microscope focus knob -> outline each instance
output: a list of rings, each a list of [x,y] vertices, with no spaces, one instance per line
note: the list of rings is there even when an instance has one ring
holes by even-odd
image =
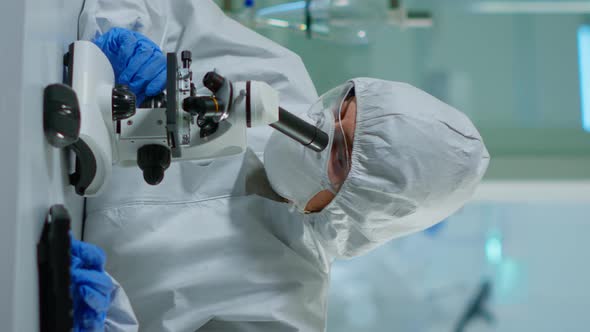
[[[137,159],[138,165],[143,172],[144,181],[151,185],[158,185],[163,179],[165,170],[170,166],[171,160],[171,153],[169,149],[161,145],[152,144],[143,146],[137,151]]]
[[[126,85],[118,84],[112,89],[112,117],[113,121],[116,121],[128,118],[134,115],[136,111],[136,97],[132,91]]]
[[[68,86],[61,84],[51,84],[44,89],[43,118],[44,133],[49,143],[55,147],[59,148],[63,148],[72,144],[78,141],[81,125],[80,108],[78,99],[75,91]]]

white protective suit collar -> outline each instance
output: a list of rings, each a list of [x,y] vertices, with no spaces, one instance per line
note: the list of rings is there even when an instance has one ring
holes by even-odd
[[[357,118],[353,146],[351,169],[347,179],[332,202],[320,212],[312,215],[314,227],[330,253],[335,257],[352,257],[368,251],[387,240],[424,229],[442,220],[460,208],[470,197],[487,169],[489,155],[477,130],[466,116],[443,102],[412,86],[402,83],[366,78],[353,79],[357,102]]]

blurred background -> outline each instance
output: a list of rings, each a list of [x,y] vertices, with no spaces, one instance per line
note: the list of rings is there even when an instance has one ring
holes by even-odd
[[[492,157],[489,170],[473,201],[436,228],[392,242],[364,257],[334,264],[327,331],[589,331],[590,316],[584,313],[590,306],[590,244],[587,240],[590,232],[590,1],[346,0],[281,1],[263,0],[219,0],[219,4],[236,19],[301,56],[320,94],[349,78],[365,76],[408,82],[432,94],[467,114],[479,128]]]

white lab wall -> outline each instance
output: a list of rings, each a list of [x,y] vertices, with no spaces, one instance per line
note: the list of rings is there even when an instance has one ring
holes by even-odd
[[[583,20],[583,15],[476,15],[453,8],[438,6],[434,10],[437,16],[428,47],[417,47],[416,52],[425,52],[425,72],[438,71],[454,74],[462,74],[471,84],[471,100],[460,108],[465,110],[480,126],[502,128],[571,128],[580,129],[579,94],[576,32]],[[428,83],[427,75],[424,84]]]
[[[500,331],[504,332],[535,331],[586,331],[590,323],[590,317],[585,313],[590,305],[590,264],[588,260],[590,226],[587,209],[590,204],[590,183],[539,183],[505,182],[497,184],[482,184],[474,201],[453,216],[434,234],[421,233],[394,241],[364,257],[336,263],[332,273],[332,282],[330,295],[328,331],[424,331],[451,332],[463,311],[482,280],[492,280],[493,292],[487,307],[494,318],[492,325],[477,319],[466,328],[464,332]],[[486,243],[493,235],[502,238],[502,259],[497,262],[486,257]]]
[[[320,40],[307,40],[302,34],[275,28],[258,28],[262,33],[286,46],[302,56],[320,92],[325,91],[339,82],[358,75],[405,81],[439,94],[441,98],[464,111],[481,126],[496,128],[580,128],[577,45],[576,34],[578,27],[589,19],[587,14],[487,15],[475,13],[469,9],[473,1],[410,0],[401,2],[409,9],[428,10],[433,15],[434,27],[426,29],[405,29],[383,25],[381,29],[369,33],[372,43],[365,47],[344,47]],[[258,7],[287,2],[283,0],[258,0]],[[462,82],[470,87],[462,95],[453,90],[463,89]]]
[[[8,331],[14,331],[14,312],[11,307],[16,295],[13,291],[13,286],[16,281],[16,276],[13,270],[16,264],[15,248],[17,243],[16,237],[18,226],[18,213],[15,207],[18,203],[17,194],[18,183],[17,172],[19,164],[17,150],[14,145],[16,139],[20,133],[18,126],[14,125],[20,122],[20,113],[12,110],[21,109],[22,100],[18,98],[10,98],[21,93],[22,76],[18,75],[22,62],[22,40],[24,36],[24,30],[22,25],[1,15],[0,24],[0,31],[4,31],[2,40],[9,45],[13,45],[13,49],[6,47],[0,48],[0,76],[2,80],[0,84],[2,91],[0,95],[0,113],[3,125],[0,131],[0,148],[3,153],[0,180],[2,191],[0,203],[0,209],[2,217],[0,224],[0,234],[10,234],[11,236],[3,235],[0,244],[0,259],[3,265],[0,275],[0,321],[3,322]],[[15,17],[22,17],[24,13],[24,4],[19,2],[14,3],[0,2],[0,13],[6,13]]]
[[[64,167],[65,163],[61,152],[49,146],[44,139],[42,121],[42,110],[43,88],[49,84],[62,82],[62,72],[63,54],[67,47],[76,37],[76,18],[82,2],[71,0],[25,0],[0,2],[0,28],[3,44],[0,57],[0,110],[2,117],[0,124],[0,146],[3,155],[0,170],[0,209],[2,217],[0,224],[0,263],[2,267],[0,275],[0,322],[3,331],[38,331],[38,287],[36,257],[36,246],[44,219],[49,207],[54,204],[66,204],[72,216],[78,224],[74,227],[77,232],[82,211],[82,200],[74,195],[67,183]]]
[[[409,8],[430,10],[435,24],[429,29],[401,29],[397,27],[383,27],[372,32],[373,43],[365,47],[345,47],[319,40],[307,40],[303,35],[277,28],[258,28],[259,32],[293,50],[302,57],[320,93],[341,82],[354,76],[366,76],[408,82],[431,93],[467,114],[479,129],[493,158],[487,178],[510,178],[577,179],[590,177],[590,134],[582,131],[578,69],[577,28],[590,20],[589,14],[503,15],[481,15],[469,10],[470,1],[413,0],[404,2]],[[267,0],[257,2],[260,6],[284,2]]]

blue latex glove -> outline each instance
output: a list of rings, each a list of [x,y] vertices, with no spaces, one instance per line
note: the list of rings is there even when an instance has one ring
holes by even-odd
[[[128,85],[137,97],[137,106],[144,100],[146,96],[155,96],[164,90],[166,83],[166,58],[158,46],[145,36],[137,32],[121,28],[112,28],[107,32],[92,41],[103,51],[112,65],[115,73],[116,83]]]
[[[114,286],[112,280],[104,271],[105,255],[101,249],[93,245],[79,241],[71,237],[71,282],[70,291],[72,295],[74,310],[74,331],[104,331],[104,326],[106,317],[111,301],[111,294],[114,290]]]

